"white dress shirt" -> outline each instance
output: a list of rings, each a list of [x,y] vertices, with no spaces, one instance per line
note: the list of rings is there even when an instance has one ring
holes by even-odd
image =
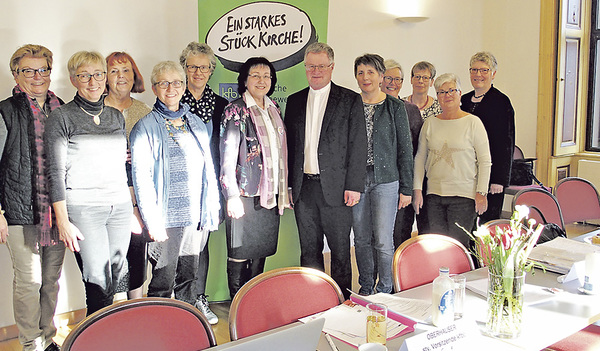
[[[318,148],[322,123],[331,87],[331,81],[326,86],[318,90],[315,90],[309,87],[306,110],[305,140],[304,153],[304,173],[311,174],[319,174],[320,170],[318,160]]]

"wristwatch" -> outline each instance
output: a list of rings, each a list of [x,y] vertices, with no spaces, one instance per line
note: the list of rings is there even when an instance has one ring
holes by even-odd
[[[486,197],[488,193],[486,192],[482,192],[478,191],[477,194],[479,194],[485,197]]]

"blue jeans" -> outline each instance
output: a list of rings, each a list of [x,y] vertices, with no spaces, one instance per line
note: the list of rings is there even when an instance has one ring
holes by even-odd
[[[375,185],[372,170],[368,170],[365,192],[361,194],[360,202],[353,207],[353,222],[356,259],[359,273],[359,283],[361,287],[359,293],[364,294],[372,294],[374,286],[374,255],[377,255],[377,269],[379,276],[376,292],[392,293],[392,263],[394,251],[393,237],[394,225],[399,199],[398,191],[399,185],[398,181],[388,183],[376,184]]]
[[[67,205],[70,220],[81,232],[85,239],[79,241],[80,251],[75,254],[81,272],[86,292],[87,316],[102,308],[112,304],[116,287],[124,277],[127,272],[126,254],[128,250],[131,234],[130,230],[132,207],[131,201],[119,204],[100,206],[78,205]]]

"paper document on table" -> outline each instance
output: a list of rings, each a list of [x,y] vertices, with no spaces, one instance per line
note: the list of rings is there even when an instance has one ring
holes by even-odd
[[[543,264],[547,270],[562,274],[568,273],[573,263],[585,260],[585,254],[593,252],[600,252],[600,247],[598,246],[580,242],[565,238],[559,237],[547,242],[534,247],[529,257],[530,260]]]
[[[324,332],[351,345],[357,346],[366,342],[366,334],[367,308],[357,304],[349,303],[345,303],[332,308],[326,311],[322,312],[300,319],[300,322],[306,323],[318,318],[325,318],[325,323],[323,330]],[[387,339],[391,339],[399,335],[407,326],[387,317]]]
[[[389,310],[420,323],[428,323],[431,318],[431,302],[415,299],[401,297],[385,293],[377,293],[377,294],[366,296],[360,296],[361,299],[374,303],[381,303],[387,305],[388,309]]]
[[[552,292],[548,290],[544,287],[529,284],[525,284],[524,289],[523,301],[525,305],[532,305],[544,302],[553,299],[556,295]],[[488,282],[488,278],[484,278],[468,281],[467,280],[466,287],[467,289],[484,298],[487,298]]]

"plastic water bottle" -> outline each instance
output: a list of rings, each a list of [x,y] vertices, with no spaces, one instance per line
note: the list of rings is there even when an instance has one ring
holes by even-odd
[[[435,326],[440,327],[446,326],[454,322],[454,283],[449,276],[449,268],[445,267],[441,267],[439,270],[439,275],[433,282],[432,305],[432,321]]]

